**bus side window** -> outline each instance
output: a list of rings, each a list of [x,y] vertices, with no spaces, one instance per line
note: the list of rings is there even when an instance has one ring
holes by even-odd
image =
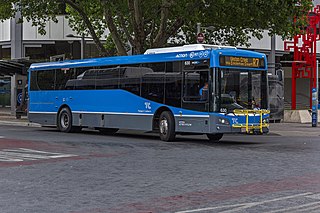
[[[37,91],[41,89],[38,87],[37,78],[37,71],[31,71],[30,86],[30,90],[33,91]]]
[[[119,77],[120,69],[118,68],[107,68],[105,69],[97,69],[96,84],[96,89],[118,89],[119,87]]]
[[[142,78],[141,95],[145,98],[159,103],[163,103],[164,99],[164,79],[165,75],[162,71],[162,73],[157,72],[159,73],[149,73],[145,74]]]
[[[66,89],[64,90],[74,90],[76,82],[76,80],[74,79],[70,79],[72,80],[68,80],[66,83],[64,88]]]
[[[86,68],[88,70],[86,70],[79,75],[77,76],[77,80],[75,82],[75,89],[78,90],[94,90],[96,87],[96,81],[95,83],[96,73],[97,73],[94,69]],[[78,70],[77,73],[78,74]]]
[[[68,69],[66,70],[58,69],[56,70],[55,83],[55,90],[63,90],[67,89],[67,85],[66,85],[68,81],[74,78],[74,69]],[[74,89],[69,86],[71,85],[68,85],[68,89]]]
[[[84,79],[86,80],[77,81],[75,85],[76,89],[79,90],[94,90],[95,88],[95,80],[93,79]]]
[[[132,93],[140,96],[141,78],[143,74],[149,72],[147,71],[152,72],[152,70],[147,68],[141,67],[126,67],[125,66],[123,75],[120,76],[120,89],[122,89]]]
[[[37,84],[40,90],[54,90],[54,84],[55,74],[55,70],[45,70],[41,71],[37,71]]]
[[[165,104],[176,107],[181,107],[181,96],[182,72],[173,72],[169,73],[166,73],[165,84]]]

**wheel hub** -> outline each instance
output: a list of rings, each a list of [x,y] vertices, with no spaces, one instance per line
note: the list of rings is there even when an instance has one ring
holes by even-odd
[[[69,124],[69,116],[67,114],[63,114],[61,117],[61,122],[60,122],[62,127],[64,128],[68,128]]]
[[[168,122],[166,118],[162,118],[160,122],[160,133],[164,135],[166,135],[168,131]]]

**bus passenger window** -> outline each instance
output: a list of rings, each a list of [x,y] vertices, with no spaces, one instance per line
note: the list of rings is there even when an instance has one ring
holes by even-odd
[[[55,83],[55,90],[65,90],[67,85],[66,85],[68,81],[74,78],[74,69],[68,69],[66,70],[58,69],[56,70]],[[67,89],[71,89],[69,84],[69,88]]]
[[[165,104],[176,107],[181,107],[181,101],[182,77],[182,73],[180,72],[173,72],[169,73],[166,73],[165,84]]]
[[[36,71],[37,73],[37,83],[40,90],[54,90],[54,84],[55,70],[46,70],[42,71]]]
[[[119,87],[119,78],[120,72],[119,68],[107,68],[105,69],[97,69],[95,70],[97,74],[96,77],[96,89],[118,89]]]
[[[141,80],[142,76],[145,74],[153,72],[153,70],[149,68],[145,67],[133,67],[129,66],[131,67],[123,67],[124,72],[120,79],[120,89],[122,89],[132,93],[140,96]]]
[[[35,91],[40,90],[38,86],[37,79],[37,71],[33,71],[31,72],[30,85],[30,89],[31,91]]]
[[[163,103],[164,99],[164,77],[165,77],[164,73],[157,72],[155,73],[148,73],[143,76],[142,79],[141,95],[145,98],[159,103]]]

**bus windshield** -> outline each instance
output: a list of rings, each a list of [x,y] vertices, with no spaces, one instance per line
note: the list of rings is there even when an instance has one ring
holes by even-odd
[[[267,78],[266,71],[254,70],[247,70],[225,69],[219,69],[218,73],[218,101],[217,101],[219,112],[231,112],[235,109],[264,109],[268,108],[267,101]]]

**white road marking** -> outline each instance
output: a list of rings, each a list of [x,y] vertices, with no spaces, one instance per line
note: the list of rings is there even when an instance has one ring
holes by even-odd
[[[4,136],[0,136],[0,139],[5,138]]]
[[[295,212],[295,213],[299,213],[299,212],[303,213],[308,212],[308,213],[315,212],[319,213],[320,211],[319,212],[320,208],[320,205],[317,205],[315,206],[307,208],[304,208],[300,210],[296,211]]]
[[[22,152],[31,153],[29,152],[35,153],[50,154],[50,155],[55,154],[61,154],[59,153],[50,152],[35,150],[23,148],[18,148],[20,149],[5,149],[2,151],[13,152]]]
[[[231,209],[223,211],[218,211],[221,213],[228,213],[235,212],[249,208],[253,207],[254,206],[261,205],[267,203],[273,202],[290,199],[294,198],[307,196],[313,194],[311,192],[305,193],[288,196],[281,197],[269,200],[267,200],[259,202],[252,202],[240,204],[236,204],[220,206],[210,207],[198,209],[188,210],[175,212],[178,213],[186,213],[199,212],[213,210],[228,208],[234,208],[232,209]]]
[[[236,204],[232,205],[226,205],[222,206],[210,207],[198,209],[191,210],[181,211],[175,212],[178,213],[188,213],[197,212],[206,211],[219,209],[228,208],[234,208],[232,207],[239,208],[245,206],[247,206],[247,204]]]
[[[18,159],[14,159],[5,157],[1,157],[0,155],[0,162],[20,162],[24,160]]]
[[[314,195],[305,196],[308,198],[320,200],[320,194],[312,194]]]
[[[316,209],[313,211],[311,210],[306,213],[319,213],[320,211],[319,212],[320,209]]]
[[[269,213],[273,213],[288,212],[293,212],[295,210],[299,210],[299,209],[311,206],[315,207],[314,205],[318,205],[317,207],[319,207],[320,203],[320,201],[316,201],[318,202],[313,202],[305,204],[295,206],[287,208],[280,209],[272,211],[266,212]],[[302,209],[303,211],[306,209]]]
[[[0,152],[0,162],[14,162],[31,161],[35,160],[52,159],[74,157],[78,155],[69,154],[57,153],[53,152],[49,152],[37,150],[23,148],[19,148],[17,149],[5,149],[1,151]]]

